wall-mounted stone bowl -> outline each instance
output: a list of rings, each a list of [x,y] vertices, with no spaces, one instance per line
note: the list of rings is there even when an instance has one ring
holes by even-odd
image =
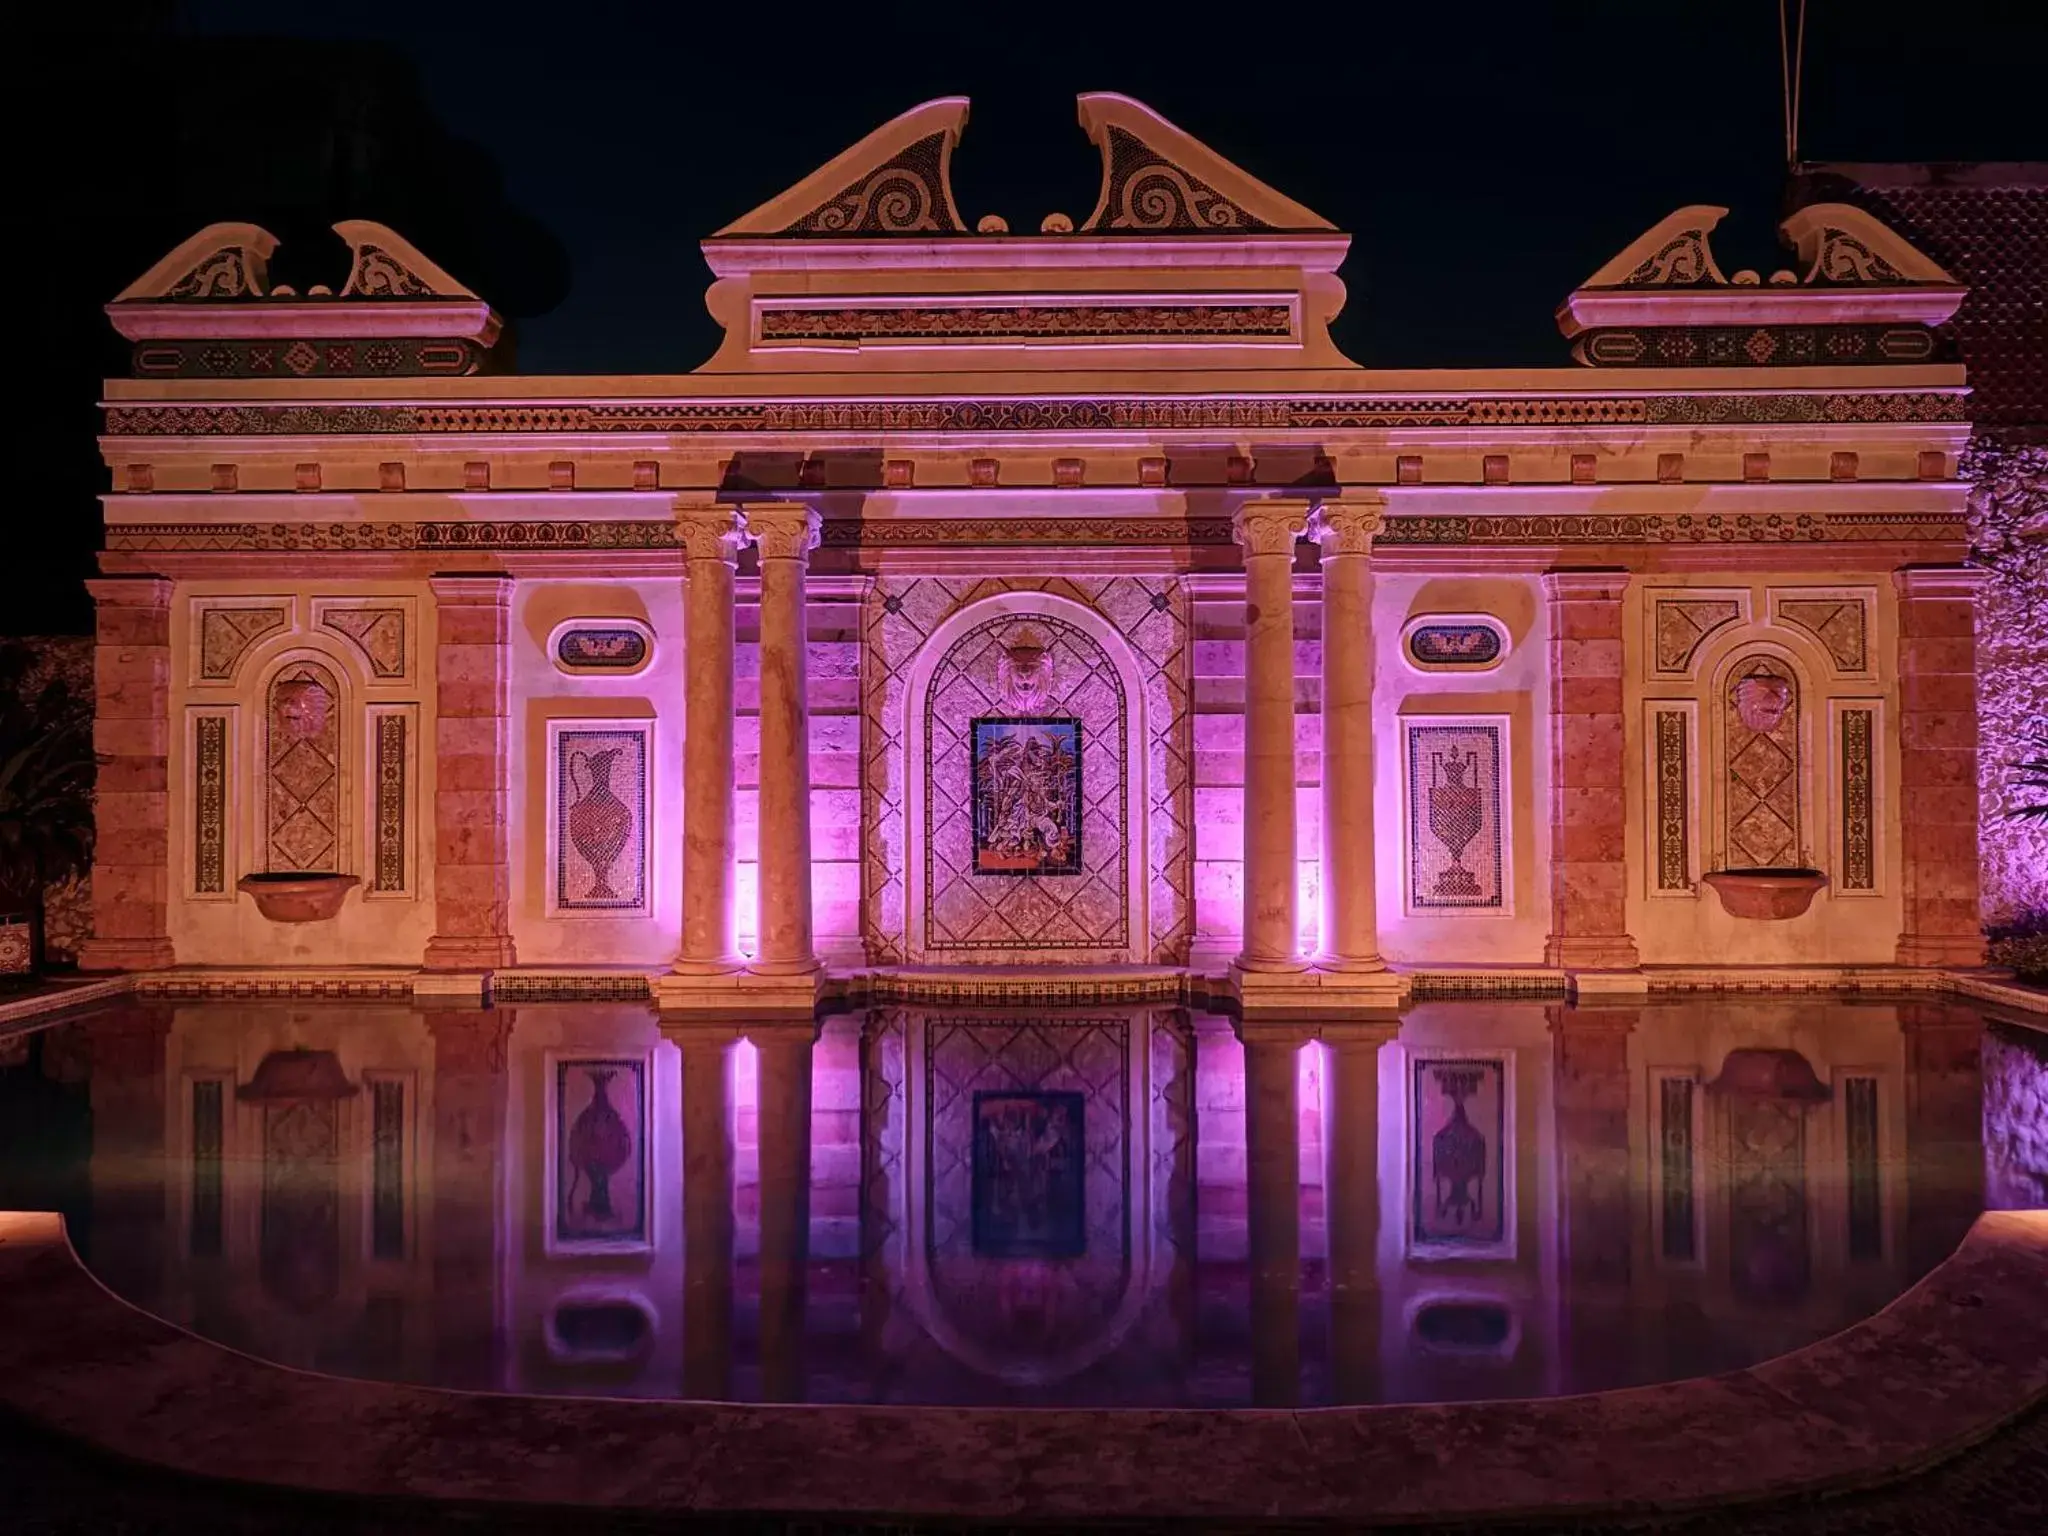
[[[1733,916],[1753,920],[1773,921],[1794,918],[1807,912],[1816,894],[1828,884],[1827,876],[1818,870],[1803,868],[1727,869],[1706,873],[1702,880],[1716,891],[1724,910]]]
[[[269,872],[248,874],[238,881],[238,889],[251,896],[262,916],[275,923],[305,923],[329,920],[337,915],[349,891],[360,883],[358,875],[314,872]]]

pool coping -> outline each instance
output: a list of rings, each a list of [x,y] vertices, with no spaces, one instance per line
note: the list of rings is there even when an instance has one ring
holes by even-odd
[[[1797,1352],[1727,1375],[1570,1397],[1482,1403],[1289,1410],[1038,1410],[727,1404],[492,1394],[344,1379],[275,1366],[202,1339],[114,1297],[80,1263],[56,1214],[0,1212],[0,1405],[114,1456],[208,1479],[349,1497],[654,1512],[1022,1520],[1067,1524],[1168,1519],[1365,1525],[1539,1515],[1663,1512],[1863,1490],[1918,1472],[1976,1443],[2048,1395],[2048,1210],[1982,1215],[1954,1255],[1877,1315]]]

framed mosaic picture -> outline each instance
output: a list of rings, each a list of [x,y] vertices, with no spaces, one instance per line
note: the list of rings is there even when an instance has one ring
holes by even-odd
[[[1080,1256],[1086,1248],[1085,1193],[1084,1095],[1076,1091],[980,1090],[973,1097],[972,1188],[972,1249],[977,1256],[997,1258],[1068,1258]]]
[[[1510,1053],[1412,1054],[1408,1059],[1408,1251],[1428,1258],[1511,1258],[1514,1252],[1513,1175],[1512,1057]]]
[[[552,916],[651,916],[651,841],[652,722],[639,720],[551,721],[549,773],[552,805],[546,906]]]
[[[1506,716],[1406,718],[1402,721],[1405,861],[1403,884],[1404,909],[1412,915],[1446,914],[1507,915],[1511,911],[1506,773],[1508,725]]]
[[[648,1251],[653,1247],[651,1185],[651,1115],[649,1058],[642,1056],[575,1056],[550,1053],[546,1058],[546,1250],[551,1253]]]
[[[978,875],[1077,875],[1082,873],[1082,722],[1068,717],[995,717],[971,721],[971,775],[973,818],[973,872]]]

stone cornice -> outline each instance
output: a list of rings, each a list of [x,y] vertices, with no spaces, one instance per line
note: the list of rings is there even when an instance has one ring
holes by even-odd
[[[1945,599],[1974,600],[1988,573],[1981,568],[1958,565],[1914,565],[1898,570],[1893,575],[1894,585],[1902,600]]]

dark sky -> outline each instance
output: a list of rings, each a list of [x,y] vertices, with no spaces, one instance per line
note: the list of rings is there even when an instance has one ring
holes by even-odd
[[[61,15],[25,55],[12,110],[26,205],[59,220],[60,271],[48,243],[13,242],[14,292],[39,294],[24,335],[44,393],[24,424],[46,440],[34,495],[59,521],[30,592],[11,592],[0,629],[84,622],[74,593],[94,540],[93,379],[121,362],[97,307],[182,237],[212,219],[255,219],[287,239],[275,276],[338,283],[347,261],[324,225],[348,215],[383,219],[516,318],[521,372],[682,372],[713,350],[698,239],[776,193],[897,112],[937,94],[969,94],[973,113],[952,171],[963,218],[999,212],[1020,232],[1054,209],[1085,218],[1097,190],[1097,157],[1073,119],[1077,91],[1124,91],[1354,235],[1339,342],[1367,367],[1564,364],[1551,313],[1566,291],[1656,219],[1692,201],[1733,207],[1716,244],[1724,268],[1779,265],[1772,235],[1784,178],[1776,0],[1378,4],[1092,5],[677,3],[302,5],[269,0],[164,1]],[[1806,159],[2048,159],[2048,2],[1813,0],[1808,24],[1801,151]]]

